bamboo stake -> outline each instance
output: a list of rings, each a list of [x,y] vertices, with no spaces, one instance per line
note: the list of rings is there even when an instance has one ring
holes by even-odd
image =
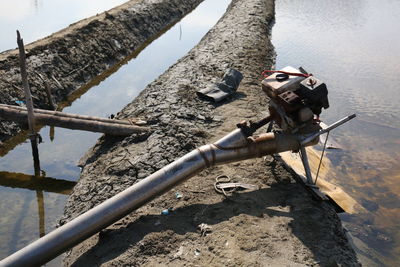
[[[37,136],[35,130],[35,121],[33,107],[33,103],[31,94],[28,81],[26,67],[26,57],[24,45],[23,40],[20,35],[19,31],[17,29],[17,42],[19,50],[19,61],[20,65],[22,82],[25,93],[26,102],[27,110],[28,123],[30,132],[30,136],[34,165],[35,175],[39,176],[40,172],[40,167],[39,154],[37,144]]]
[[[72,129],[83,130],[95,132],[99,132],[108,134],[113,135],[123,136],[128,135],[135,133],[144,132],[149,131],[150,128],[133,125],[129,125],[114,123],[101,122],[93,120],[87,120],[76,118],[57,116],[52,115],[43,113],[36,113],[35,116],[36,122],[45,125],[54,126]],[[26,110],[21,110],[10,108],[2,107],[0,110],[0,115],[3,119],[8,120],[20,122],[25,122],[28,114]]]

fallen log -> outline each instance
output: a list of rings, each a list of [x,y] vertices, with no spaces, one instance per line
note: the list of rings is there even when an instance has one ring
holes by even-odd
[[[120,124],[129,125],[136,125],[141,126],[146,124],[146,121],[142,120],[138,118],[126,119],[127,120],[111,119],[98,117],[85,115],[82,115],[67,113],[56,111],[40,109],[34,109],[34,114],[38,113],[63,117],[80,119],[87,120],[91,120],[101,122]],[[8,108],[17,110],[22,111],[26,111],[26,108],[24,107],[12,105],[0,104],[0,109],[4,108]]]
[[[82,115],[77,115],[74,117],[64,115],[67,113],[62,113],[63,116],[48,113],[53,113],[56,111],[47,111],[39,110],[39,113],[35,108],[35,121],[39,124],[59,127],[71,129],[91,131],[92,132],[98,132],[111,135],[124,136],[136,133],[149,131],[149,128],[119,123],[114,123],[118,121],[109,119],[91,117],[91,119],[84,119]],[[1,104],[0,111],[0,117],[5,120],[26,123],[28,114],[25,108],[11,106],[11,108]]]

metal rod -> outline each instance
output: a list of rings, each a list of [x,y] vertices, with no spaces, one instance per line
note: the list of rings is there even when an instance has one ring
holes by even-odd
[[[352,114],[330,125],[326,128],[325,129],[321,129],[320,131],[309,136],[300,141],[301,145],[304,145],[310,142],[314,139],[321,135],[334,129],[343,124],[356,117],[356,114]]]
[[[205,168],[224,163],[243,160],[281,152],[301,149],[298,140],[298,136],[289,134],[277,133],[268,133],[249,139],[238,129],[237,129],[215,143],[203,146],[189,153],[120,193],[81,215],[64,225],[6,258],[0,262],[0,266],[23,266],[43,264],[120,219],[173,187],[198,173]]]
[[[314,183],[316,185],[318,180],[319,174],[323,159],[326,148],[327,140],[328,142],[329,134],[331,132],[327,132],[327,135],[324,143],[323,148],[320,159],[319,164],[317,170],[316,177]]]

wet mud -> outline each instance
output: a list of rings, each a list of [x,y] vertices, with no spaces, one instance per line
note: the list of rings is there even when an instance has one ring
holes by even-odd
[[[328,204],[314,200],[285,168],[282,163],[269,157],[234,163],[205,170],[194,177],[120,220],[67,252],[64,259],[66,266],[223,266],[335,266],[339,265],[358,266],[358,261],[334,208]],[[124,138],[103,136],[80,162],[82,169],[81,177],[68,201],[60,225],[65,223],[149,175],[200,145],[212,142],[233,130],[240,121],[265,117],[267,113],[267,99],[260,87],[260,72],[273,66],[275,55],[270,39],[270,31],[274,21],[274,0],[233,0],[224,16],[191,51],[152,83],[148,85],[136,99],[117,114],[118,118],[140,117],[148,121],[153,131],[147,134],[132,135]],[[197,98],[196,91],[220,80],[227,68],[234,68],[242,72],[244,78],[236,93],[219,105]],[[233,181],[258,185],[258,190],[235,193],[228,198],[214,190],[215,177],[222,174],[230,176]],[[198,228],[205,223],[209,228],[205,233]],[[160,213],[168,208],[168,214]]]
[[[133,0],[108,11],[78,22],[50,36],[30,44],[26,45],[28,78],[33,97],[34,106],[38,108],[50,108],[45,91],[45,82],[50,88],[54,99],[56,103],[63,101],[71,94],[105,71],[118,64],[131,54],[138,50],[164,29],[176,22],[199,4],[202,0]],[[18,50],[9,50],[0,54],[0,103],[15,105],[15,101],[25,99],[22,86],[19,67]],[[21,131],[21,127],[15,123],[0,120],[0,144]]]

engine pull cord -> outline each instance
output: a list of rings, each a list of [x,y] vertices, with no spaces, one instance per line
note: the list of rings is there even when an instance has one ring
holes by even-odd
[[[266,78],[270,76],[270,75],[274,73],[278,73],[285,74],[291,76],[305,77],[306,78],[312,76],[313,76],[313,74],[299,73],[289,72],[277,70],[265,70],[260,74],[262,75]],[[268,73],[270,74],[267,74]]]
[[[328,131],[327,134],[324,144],[320,159],[320,160],[317,171],[316,176],[316,178],[314,184],[316,185],[318,178],[319,173],[323,158],[327,143],[330,131]]]

